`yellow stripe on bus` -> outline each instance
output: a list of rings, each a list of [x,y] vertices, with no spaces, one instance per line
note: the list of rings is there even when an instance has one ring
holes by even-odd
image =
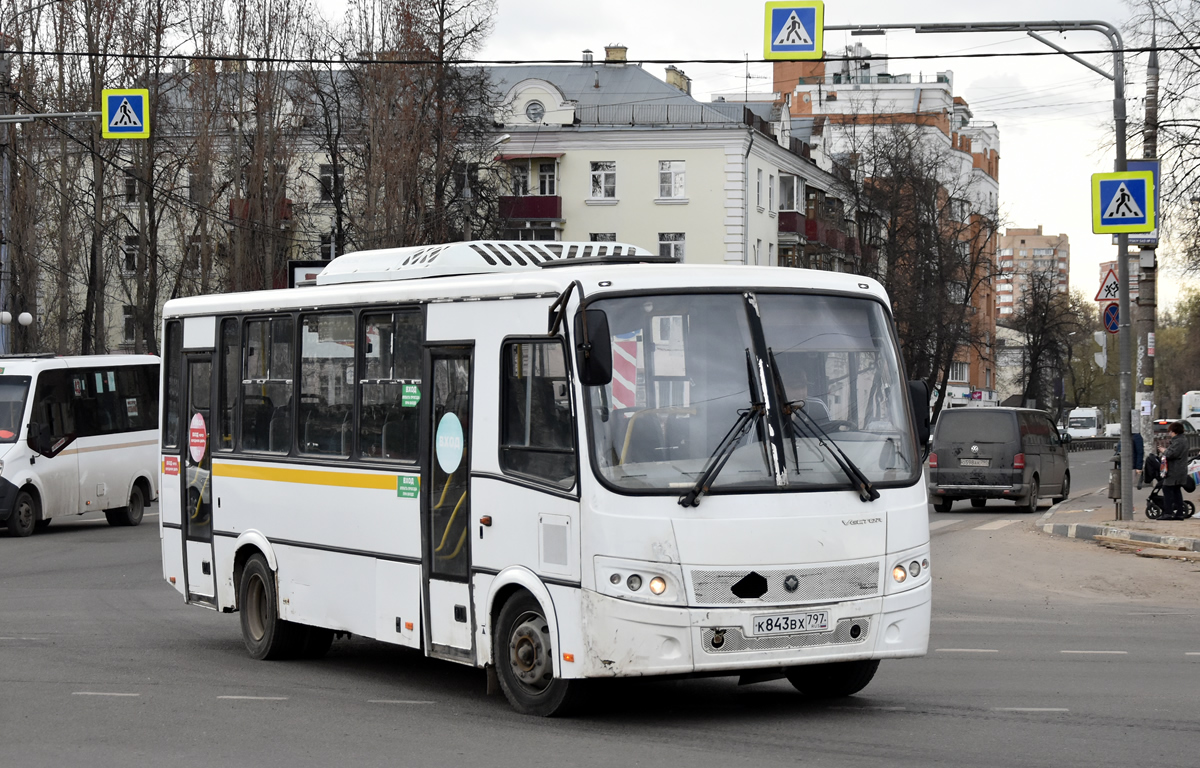
[[[397,487],[397,476],[393,474],[388,475],[339,472],[233,464],[213,462],[213,474],[217,476],[302,484],[386,490],[395,491]]]

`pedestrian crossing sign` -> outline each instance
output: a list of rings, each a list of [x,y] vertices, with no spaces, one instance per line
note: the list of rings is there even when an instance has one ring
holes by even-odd
[[[1093,232],[1098,234],[1111,233],[1142,233],[1154,231],[1156,224],[1154,175],[1151,170],[1092,174],[1092,208]]]
[[[102,134],[103,138],[130,139],[149,139],[150,131],[148,108],[148,89],[104,89],[101,97]]]
[[[790,60],[821,59],[823,55],[823,39],[824,9],[822,0],[771,0],[766,3],[764,59],[773,60]]]

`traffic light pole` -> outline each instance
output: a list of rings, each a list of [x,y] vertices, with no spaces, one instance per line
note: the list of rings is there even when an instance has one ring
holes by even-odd
[[[1124,91],[1125,72],[1123,40],[1118,30],[1109,22],[1088,20],[1084,21],[1038,21],[857,25],[825,25],[825,31],[848,31],[853,35],[869,35],[884,34],[889,30],[911,30],[919,33],[1024,32],[1114,82],[1113,110],[1116,145],[1115,172],[1127,171],[1126,150],[1126,109]],[[1128,235],[1118,234],[1118,245],[1120,326],[1119,331],[1120,376],[1121,454],[1128,459],[1122,463],[1121,520],[1131,520],[1133,511],[1132,413],[1131,371],[1132,367],[1132,333],[1129,294]],[[1089,31],[1102,33],[1109,40],[1113,54],[1113,70],[1111,74],[1040,36],[1037,32],[1065,32]]]

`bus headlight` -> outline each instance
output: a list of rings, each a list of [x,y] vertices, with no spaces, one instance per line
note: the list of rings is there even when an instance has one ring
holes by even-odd
[[[903,565],[898,565],[894,567],[892,574],[894,580],[898,583],[904,582],[907,578],[908,574]]]
[[[665,605],[683,605],[684,585],[682,567],[673,564],[597,556],[594,558],[596,590],[607,596],[646,603]]]

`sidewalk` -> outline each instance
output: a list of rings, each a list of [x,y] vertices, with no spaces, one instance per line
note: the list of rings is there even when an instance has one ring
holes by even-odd
[[[1115,502],[1107,497],[1107,487],[1085,492],[1052,506],[1036,523],[1044,532],[1078,539],[1094,539],[1099,536],[1184,547],[1188,550],[1200,552],[1200,512],[1187,520],[1179,521],[1166,521],[1148,520],[1144,515],[1144,504],[1150,489],[1134,490],[1134,520],[1116,520]],[[1184,499],[1197,503],[1200,499],[1193,494],[1185,494]]]

